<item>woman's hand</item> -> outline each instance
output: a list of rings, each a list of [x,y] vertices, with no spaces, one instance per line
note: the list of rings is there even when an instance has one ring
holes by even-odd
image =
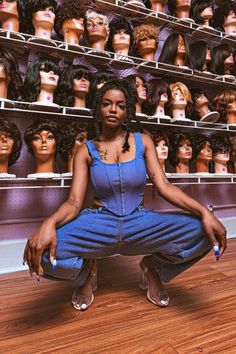
[[[220,249],[220,253],[219,257],[221,257],[226,249],[227,247],[227,243],[226,234],[227,232],[223,224],[217,219],[213,213],[206,209],[205,209],[202,215],[202,221],[203,227],[206,233],[209,238],[211,243],[213,246],[217,244],[218,244]]]
[[[27,263],[29,267],[29,271],[32,277],[34,271],[37,275],[38,279],[41,274],[41,261],[43,253],[46,248],[50,248],[50,261],[52,265],[55,258],[57,244],[57,240],[55,224],[51,223],[49,220],[45,220],[41,226],[38,231],[36,231],[28,240],[24,252],[23,261]]]

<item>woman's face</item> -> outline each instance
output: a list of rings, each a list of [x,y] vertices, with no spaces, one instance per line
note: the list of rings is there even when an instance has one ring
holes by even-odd
[[[35,154],[35,156],[54,155],[56,152],[56,142],[54,134],[49,131],[45,130],[42,131],[34,134],[31,144],[34,156]]]
[[[183,36],[179,35],[178,38],[178,46],[177,53],[180,54],[186,54],[186,49],[184,40]]]
[[[130,46],[130,36],[127,32],[126,29],[121,29],[116,32],[117,33],[113,36],[112,41],[112,46],[115,47],[122,44],[122,45],[128,47]]]
[[[7,158],[11,155],[14,143],[14,142],[13,138],[12,138],[10,133],[6,132],[4,132],[0,131],[0,160],[3,159]]]
[[[55,19],[55,11],[53,7],[51,6],[49,6],[44,9],[38,11],[33,14],[33,16],[32,21],[34,26],[37,26],[38,23],[47,23],[51,26],[48,27],[53,27]]]
[[[182,139],[180,142],[179,148],[178,148],[176,157],[181,161],[182,160],[190,160],[192,157],[192,147],[191,143],[189,139]]]
[[[212,151],[211,147],[210,142],[206,142],[203,147],[199,153],[197,157],[197,160],[204,160],[211,161],[212,159]]]
[[[59,75],[55,74],[56,73],[52,70],[47,72],[43,70],[45,69],[40,69],[40,79],[41,87],[45,86],[49,86],[54,87],[56,88],[58,83],[59,77]]]
[[[140,77],[137,77],[135,78],[136,82],[136,87],[139,99],[139,100],[143,102],[147,100],[147,92],[144,82]]]
[[[160,141],[156,143],[156,148],[157,154],[159,159],[164,160],[166,160],[168,157],[168,149],[169,151],[168,145],[164,139],[160,140]]]
[[[89,18],[86,23],[86,27],[89,39],[95,37],[93,38],[100,37],[106,39],[108,35],[106,26],[105,25],[103,17],[101,17],[98,15],[99,16]]]
[[[74,93],[77,92],[83,92],[87,93],[89,92],[90,82],[86,79],[83,77],[79,79],[74,79],[73,82],[73,89],[72,89]]]
[[[121,126],[125,119],[127,115],[126,104],[126,98],[123,92],[118,89],[108,89],[102,98],[101,113],[101,120],[104,126],[113,127],[113,128]]]

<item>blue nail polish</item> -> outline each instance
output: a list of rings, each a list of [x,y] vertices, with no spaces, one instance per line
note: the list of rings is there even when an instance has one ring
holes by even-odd
[[[54,259],[52,267],[54,272],[55,270],[56,272],[57,265],[57,263],[56,259]]]

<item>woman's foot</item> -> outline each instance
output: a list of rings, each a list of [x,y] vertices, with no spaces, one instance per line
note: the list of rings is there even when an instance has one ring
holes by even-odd
[[[141,260],[140,264],[142,275],[140,287],[143,289],[148,289],[147,292],[147,297],[149,301],[156,305],[161,307],[165,307],[168,306],[169,302],[169,297],[156,270],[153,267],[152,260],[150,256],[146,256]]]
[[[94,300],[94,297],[93,290],[96,290],[96,285],[93,285],[96,283],[97,267],[97,261],[92,259],[91,260],[87,260],[89,269],[89,274],[84,284],[80,287],[74,291],[71,302],[73,307],[77,310],[82,311],[87,310]]]

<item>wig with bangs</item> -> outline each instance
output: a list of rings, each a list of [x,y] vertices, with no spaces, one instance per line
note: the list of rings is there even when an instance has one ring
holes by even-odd
[[[177,90],[180,90],[187,103],[186,110],[186,116],[189,117],[192,115],[193,107],[193,103],[192,99],[191,94],[186,85],[181,82],[175,82],[177,83],[172,83],[169,85],[171,93],[171,100],[169,106],[168,104],[170,111],[172,117],[172,102],[174,97]]]
[[[14,141],[12,150],[11,154],[8,159],[8,165],[10,166],[14,164],[18,159],[19,158],[22,145],[22,140],[20,132],[15,123],[12,122],[6,119],[4,116],[0,115],[0,132],[7,133],[13,140]]]
[[[106,48],[109,51],[114,52],[113,44],[112,43],[114,36],[115,35],[121,30],[125,30],[126,32],[130,37],[130,47],[132,46],[133,42],[133,30],[131,24],[123,17],[116,17],[112,19],[112,20],[109,24],[109,28],[110,30]]]
[[[213,98],[212,103],[213,109],[218,112],[219,112],[221,120],[222,121],[226,123],[227,121],[227,108],[229,104],[232,104],[236,102],[236,90],[227,90],[219,93]]]
[[[212,51],[211,71],[216,74],[221,75],[225,75],[226,68],[224,63],[227,58],[232,54],[233,54],[234,58],[234,65],[231,71],[231,74],[234,75],[236,74],[235,65],[235,54],[233,48],[227,43],[223,43],[213,48]]]
[[[197,24],[201,24],[200,25],[205,23],[205,21],[201,14],[206,8],[211,7],[213,11],[214,9],[214,4],[212,0],[193,0],[191,1],[190,14],[190,18],[192,18]],[[212,20],[210,19],[209,23],[210,25],[212,24]],[[213,18],[213,15],[212,16]]]
[[[175,60],[178,52],[178,45],[179,35],[183,36],[185,48],[186,49],[185,60],[184,65],[189,66],[190,66],[190,61],[189,46],[185,36],[183,34],[179,33],[171,33],[165,41],[163,46],[162,51],[158,60],[158,62],[174,65]]]

